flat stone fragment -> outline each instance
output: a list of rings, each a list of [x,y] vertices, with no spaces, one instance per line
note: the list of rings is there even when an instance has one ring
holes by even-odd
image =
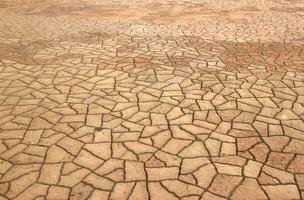
[[[218,174],[214,179],[211,186],[210,185],[209,191],[214,193],[219,194],[222,196],[228,197],[231,192],[237,187],[242,180],[242,178],[240,177],[235,176]]]
[[[244,168],[244,175],[248,177],[255,178],[257,178],[259,175],[261,170],[262,164],[258,162],[249,160],[247,164]]]
[[[140,162],[130,161],[126,161],[125,163],[126,181],[133,181],[144,180],[146,179],[146,175],[144,167],[144,163]]]
[[[62,168],[62,163],[58,163],[60,164],[44,164],[42,167],[39,179],[38,180],[39,182],[49,184],[55,184],[59,181],[60,173],[60,172]]]
[[[98,190],[94,190],[92,194],[90,195],[89,200],[95,200],[102,199],[106,199],[108,198],[110,193],[106,191]]]
[[[128,199],[128,197],[132,192],[132,190],[135,184],[134,182],[129,182],[131,183],[117,183],[114,187],[109,198],[115,200],[121,200]]]
[[[217,170],[218,173],[226,174],[231,175],[238,175],[240,176],[242,172],[242,169],[240,167],[236,166],[227,165],[216,163],[215,166]]]
[[[262,187],[265,191],[271,200],[272,199],[276,199],[280,200],[287,199],[300,199],[300,196],[297,187],[294,185],[277,185],[275,186],[262,186]]]
[[[304,173],[304,156],[300,155],[297,155],[294,159],[290,164],[288,168],[288,171],[295,173]]]
[[[75,159],[74,162],[79,165],[85,167],[86,167],[93,170],[100,166],[104,161],[91,153],[90,153],[86,151],[82,150]]]
[[[198,187],[190,185],[191,184],[185,184],[184,182],[177,180],[164,180],[166,181],[162,181],[162,185],[170,191],[176,193],[179,197],[193,195],[200,195],[204,190]]]
[[[216,195],[209,192],[205,192],[202,196],[200,200],[223,200],[227,199],[219,196],[216,196]]]
[[[197,170],[198,169],[202,166],[209,164],[211,162],[206,158],[191,158],[187,159],[188,158],[184,159],[183,160],[181,168],[181,173],[185,174],[190,173]]]
[[[46,194],[47,192],[48,186],[46,185],[44,185],[36,183],[32,185],[19,195],[14,199],[20,200],[24,199],[25,200],[29,200],[34,199],[38,197]]]
[[[253,199],[259,200],[268,199],[264,192],[258,184],[258,182],[254,179],[245,179],[240,186],[236,189],[231,198],[232,199],[241,200],[241,199],[245,200],[250,199],[255,200]]]
[[[112,189],[114,185],[114,181],[113,183],[112,181],[108,179],[97,175],[92,173],[93,174],[88,175],[83,181],[93,186],[98,189],[103,190],[108,190],[108,191]]]
[[[111,156],[111,144],[109,143],[96,143],[92,144],[86,144],[84,147],[85,149],[98,157],[105,160],[110,158]]]
[[[89,170],[83,168],[81,169],[76,170],[69,174],[61,176],[60,179],[59,185],[62,186],[68,187],[72,187],[79,183],[79,182],[87,176],[90,172]]]
[[[131,195],[130,195],[129,199],[134,200],[147,200],[149,199],[149,195],[147,189],[147,184],[144,182],[137,182],[133,190]]]
[[[159,182],[150,182],[149,185],[149,190],[151,194],[151,198],[154,199],[172,200],[178,200],[178,197],[177,197],[173,194],[169,192],[165,189],[163,188]]]
[[[49,189],[48,194],[46,198],[47,200],[58,199],[64,199],[69,197],[70,189],[65,187],[51,186]]]
[[[208,188],[212,182],[213,179],[216,175],[217,174],[216,169],[212,164],[208,164],[206,165],[201,167],[196,171],[193,173],[196,179],[197,179],[198,185],[199,186],[204,188]]]
[[[54,145],[50,147],[48,149],[45,162],[48,163],[68,162],[72,161],[74,157],[66,151],[60,147]]]
[[[151,181],[163,180],[172,179],[176,179],[178,177],[179,169],[180,168],[174,167],[161,167],[159,168],[146,168],[148,179]]]

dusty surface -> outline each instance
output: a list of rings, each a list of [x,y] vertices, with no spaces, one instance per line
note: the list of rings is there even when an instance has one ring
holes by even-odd
[[[237,200],[298,200],[304,197],[304,3],[300,0],[191,0],[177,1],[157,0],[101,1],[85,0],[40,0],[1,0],[0,5],[0,200],[11,199],[25,200],[29,199],[72,200],[91,199],[136,200],[222,200],[226,199]]]

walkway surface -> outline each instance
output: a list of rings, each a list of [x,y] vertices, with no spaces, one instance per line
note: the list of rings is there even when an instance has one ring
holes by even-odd
[[[0,200],[14,199],[23,200],[81,200],[85,199],[96,200],[226,200],[299,200],[304,198],[304,1],[298,0],[108,0],[1,0],[0,5]]]

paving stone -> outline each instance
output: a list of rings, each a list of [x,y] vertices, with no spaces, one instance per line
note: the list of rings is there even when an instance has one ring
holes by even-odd
[[[7,171],[8,171],[8,169],[13,165],[11,163],[4,160],[0,159],[0,173],[3,174]]]
[[[35,183],[29,187],[23,192],[14,199],[22,200],[20,199],[28,200],[37,198],[37,197],[45,195],[47,192],[48,186],[46,185]]]
[[[149,190],[151,194],[151,198],[154,199],[173,200],[177,200],[178,198],[173,194],[169,192],[158,182],[150,182],[149,185]]]
[[[264,166],[262,170],[267,174],[271,175],[272,177],[277,179],[278,180],[282,183],[286,184],[288,183],[292,183],[296,182],[294,180],[294,176],[290,173],[283,170],[278,170],[280,169],[273,168],[266,166]]]
[[[220,197],[218,196],[209,192],[205,192],[200,199],[201,200],[223,200],[226,198]]]
[[[146,179],[146,175],[144,167],[144,163],[141,162],[127,161],[125,163],[126,181],[133,181],[144,180]]]
[[[174,200],[273,199],[301,199],[304,195],[303,171],[304,119],[304,101],[303,38],[302,1],[232,0],[219,1],[213,0],[151,0],[139,1],[135,0],[73,1],[69,0],[23,1],[2,0],[0,4],[0,199],[69,199],[73,200],[90,199]]]
[[[241,177],[228,175],[218,174],[214,179],[211,186],[210,185],[209,191],[220,195],[223,196],[228,197],[231,192],[238,186],[242,179]]]
[[[64,138],[57,143],[57,145],[61,147],[73,155],[77,155],[84,144],[81,142],[75,139],[67,137]]]
[[[288,168],[288,172],[289,171],[293,173],[303,173],[304,171],[304,162],[303,157],[302,155],[298,155],[296,156],[295,156],[294,160],[291,162]]]
[[[106,160],[110,158],[111,156],[111,144],[109,143],[96,143],[92,144],[87,144],[84,146],[84,150],[85,149],[91,153],[102,159]]]
[[[262,164],[258,162],[249,160],[245,167],[244,168],[244,175],[248,177],[255,178],[257,178],[259,176],[262,166]]]
[[[208,165],[203,166],[193,173],[196,179],[197,179],[198,185],[199,186],[204,188],[208,188],[212,182],[213,179],[216,175],[217,174],[216,169],[212,164],[208,164]]]
[[[181,173],[185,174],[190,173],[197,170],[198,169],[202,166],[209,164],[211,162],[206,158],[191,158],[193,159],[189,158],[190,159],[185,158],[187,159],[183,159],[181,167]]]
[[[193,186],[189,184],[185,184],[184,182],[177,180],[166,180],[161,182],[163,186],[164,187],[168,189],[166,190],[173,192],[178,196],[180,197],[194,195],[199,195],[204,191],[203,189],[196,186]]]
[[[89,199],[90,200],[106,199],[109,197],[110,192],[99,190],[94,190],[90,196]]]
[[[71,198],[74,199],[87,199],[89,197],[93,190],[92,186],[89,185],[81,182],[79,183],[75,186],[72,188],[71,193]]]
[[[54,145],[50,147],[48,149],[45,162],[48,163],[66,162],[69,162],[73,160],[73,156],[60,147]]]
[[[85,182],[91,185],[95,188],[102,190],[108,190],[108,191],[112,189],[114,185],[114,184],[111,180],[104,178],[92,173],[93,174],[88,175],[84,180],[84,182]]]
[[[48,200],[56,199],[61,200],[65,199],[69,197],[70,189],[65,187],[53,186],[52,185],[49,189],[48,194],[46,198]]]
[[[89,170],[82,168],[77,170],[76,170],[66,175],[61,176],[60,179],[59,185],[67,187],[72,187],[79,183],[79,182],[87,176],[90,172]]]
[[[246,178],[242,183],[235,191],[232,196],[231,199],[245,199],[243,200],[250,199],[255,199],[257,200],[268,199],[264,192],[258,184],[258,182],[254,179]]]
[[[179,169],[176,167],[163,167],[159,168],[148,168],[146,169],[147,173],[148,179],[152,181],[161,180],[172,179],[176,179],[178,177]]]
[[[90,169],[93,170],[100,166],[104,161],[91,153],[87,152],[89,151],[82,150],[81,151],[78,155],[73,162],[79,165]]]
[[[37,180],[41,183],[51,184],[55,184],[59,181],[60,173],[60,172],[62,168],[62,163],[57,163],[59,164],[44,164],[42,167],[39,179]]]
[[[162,149],[164,151],[172,154],[176,154],[187,146],[192,142],[188,140],[176,139],[174,138],[170,140],[169,141]]]
[[[215,167],[216,167],[218,173],[233,175],[238,175],[240,176],[242,172],[242,168],[241,168],[237,166],[227,165],[223,164],[215,163]]]
[[[294,177],[296,177],[296,180],[298,185],[301,191],[302,189],[303,191],[304,185],[304,175],[302,174],[298,174]]]
[[[191,144],[183,149],[178,155],[184,158],[195,157],[197,157],[208,156],[208,152],[204,146],[202,142],[196,141]]]
[[[27,174],[26,174],[11,181],[12,185],[8,190],[6,194],[6,195],[8,198],[12,198],[17,196],[20,194],[29,187],[37,181],[39,174],[38,172],[31,172]]]
[[[271,200],[272,199],[279,199],[277,200],[283,199],[300,199],[299,193],[297,187],[294,185],[276,185],[274,186],[262,186],[262,187],[265,191]]]
[[[120,200],[127,199],[130,194],[131,194],[133,189],[135,185],[135,183],[134,182],[131,182],[127,183],[116,183],[113,189],[113,191],[110,196],[109,198],[114,200],[118,199]]]
[[[149,195],[147,190],[147,186],[145,182],[136,182],[136,184],[129,198],[129,199],[134,200],[147,200],[149,199]]]

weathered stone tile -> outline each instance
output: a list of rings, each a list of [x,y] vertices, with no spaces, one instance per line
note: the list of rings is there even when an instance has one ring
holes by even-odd
[[[259,175],[261,170],[262,164],[258,162],[250,160],[249,160],[245,167],[244,168],[244,175],[248,177],[255,178],[257,178]]]
[[[163,151],[173,154],[177,154],[179,152],[191,143],[191,141],[187,140],[178,139],[172,138],[162,149]]]
[[[196,186],[190,185],[178,180],[166,180],[161,182],[164,188],[165,187],[168,191],[173,192],[178,196],[180,197],[192,195],[202,195],[200,194],[204,191],[203,189]]]
[[[147,191],[147,184],[144,182],[136,182],[136,184],[129,198],[131,200],[147,200],[149,199],[149,195]]]
[[[242,168],[237,166],[227,165],[223,164],[215,163],[215,167],[216,167],[218,173],[232,175],[236,175],[241,176],[242,170]]]
[[[77,170],[76,170],[72,172],[67,175],[61,176],[60,178],[60,182],[57,184],[59,185],[67,187],[73,187],[84,179],[90,172],[89,170],[82,168]]]
[[[84,144],[81,142],[73,138],[67,137],[65,137],[62,139],[58,142],[57,141],[57,145],[64,149],[71,154],[75,156],[76,155],[77,155]]]
[[[109,143],[96,143],[92,144],[86,144],[83,148],[90,152],[91,153],[99,157],[100,158],[105,160],[110,158],[111,156],[111,144]]]
[[[130,161],[126,161],[125,163],[126,181],[137,181],[144,180],[146,179],[146,175],[144,167],[144,163],[140,162]]]
[[[149,191],[151,195],[151,199],[155,199],[172,200],[178,200],[178,198],[174,195],[166,190],[159,182],[150,182],[148,183],[149,187]]]
[[[208,164],[204,166],[203,166],[193,173],[198,182],[197,185],[204,188],[208,188],[211,184],[213,179],[216,175],[217,174],[216,169],[212,164]]]
[[[62,163],[57,163],[59,164],[44,164],[41,169],[40,175],[38,180],[40,183],[51,184],[56,184],[59,180],[60,175],[62,167]]]
[[[23,174],[15,179],[10,181],[11,185],[12,184],[8,191],[7,191],[6,195],[8,198],[12,198],[15,197],[20,194],[29,187],[37,181],[39,174],[39,172],[37,171],[35,172],[31,172],[27,174]]]
[[[173,179],[177,179],[179,172],[179,168],[175,167],[160,167],[158,168],[146,168],[146,169],[148,180],[153,181],[162,180]]]
[[[27,174],[31,172],[39,171],[41,164],[31,164],[27,165],[14,165],[1,177],[1,181],[3,182],[10,181],[22,176],[23,175]]]
[[[101,177],[95,174],[92,173],[86,177],[83,181],[86,183],[87,183],[91,185],[95,188],[102,190],[106,190],[109,191],[113,188],[114,184],[113,182],[108,179]]]
[[[93,190],[92,186],[81,182],[80,183],[73,187],[70,194],[72,200],[73,199],[87,199],[90,195],[94,189]]]
[[[11,166],[12,168],[12,164],[11,163],[4,160],[0,159],[0,174],[5,174],[8,170]]]
[[[289,164],[288,171],[292,172],[293,173],[303,173],[304,171],[304,160],[303,155],[296,155],[293,161]]]
[[[59,200],[63,200],[69,197],[70,191],[70,189],[69,188],[56,186],[51,186],[48,191],[48,193],[46,197],[47,200],[57,199]]]
[[[49,186],[45,185],[36,183],[29,187],[23,192],[14,199],[23,200],[29,200],[37,198],[37,197],[46,195],[48,187]]]
[[[88,199],[91,200],[106,199],[108,199],[110,192],[99,190],[94,190]]]
[[[224,200],[225,198],[218,196],[209,192],[205,192],[202,196],[200,200]]]
[[[89,126],[97,127],[101,127],[102,121],[102,115],[87,115],[86,118],[86,125]]]
[[[220,195],[223,196],[228,197],[231,192],[238,186],[242,179],[242,178],[238,176],[234,176],[228,175],[218,174],[214,179],[211,186],[210,185],[209,191]]]
[[[81,150],[77,157],[73,160],[74,163],[81,166],[89,169],[94,170],[102,164],[104,163],[104,161],[91,153],[87,152],[89,151]]]
[[[206,158],[186,158],[184,159],[183,159],[181,167],[181,173],[183,174],[187,174],[192,172],[195,171],[201,167],[206,165],[210,163],[210,161]]]
[[[128,183],[116,183],[112,192],[111,193],[109,198],[115,200],[121,200],[128,199],[128,197],[132,192],[133,189],[135,185],[135,182],[130,182]]]
[[[181,162],[181,158],[177,156],[161,151],[157,151],[155,154],[156,157],[160,160],[166,164],[166,166],[180,166]]]
[[[274,186],[262,186],[262,187],[265,191],[271,200],[272,199],[276,199],[280,200],[287,199],[300,199],[299,193],[297,187],[294,185],[276,185]]]
[[[62,148],[55,145],[53,145],[48,149],[45,161],[47,163],[52,163],[67,162],[71,162],[74,158],[74,157]]]
[[[268,199],[264,192],[258,184],[258,183],[255,179],[247,178],[242,182],[242,184],[241,185],[237,187],[232,196],[231,199],[235,199],[239,200],[244,199],[242,200],[250,199],[254,199],[259,200]]]

